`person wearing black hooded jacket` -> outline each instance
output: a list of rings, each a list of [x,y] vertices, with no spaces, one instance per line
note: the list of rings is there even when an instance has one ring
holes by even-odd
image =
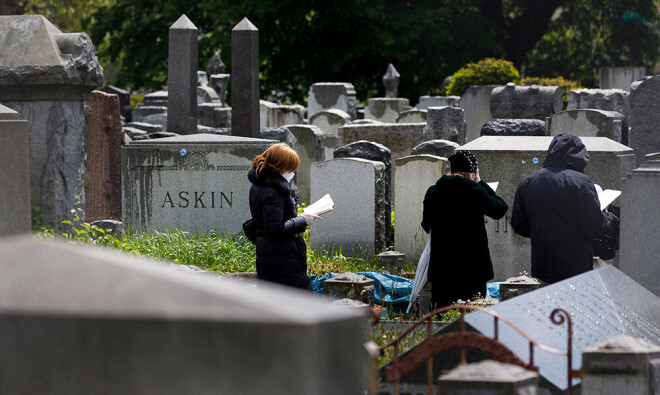
[[[531,266],[531,275],[547,283],[554,283],[585,272],[593,268],[593,239],[603,234],[610,225],[611,217],[600,209],[600,202],[593,182],[583,172],[590,158],[589,153],[579,137],[572,134],[559,134],[554,137],[550,145],[542,168],[523,179],[516,192],[512,211],[511,224],[515,232],[522,236],[531,238],[532,247]]]
[[[295,151],[285,144],[281,143],[272,146],[253,160],[252,167],[248,173],[248,179],[252,184],[249,195],[250,210],[257,229],[256,246],[256,260],[257,278],[293,287],[311,290],[311,283],[307,275],[306,246],[301,234],[318,216],[306,213],[296,216],[296,205],[291,195],[290,181],[299,164],[299,158]]]

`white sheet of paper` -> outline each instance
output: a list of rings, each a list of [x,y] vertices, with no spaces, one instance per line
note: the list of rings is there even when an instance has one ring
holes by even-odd
[[[487,183],[492,190],[493,188],[493,191],[496,191],[498,187],[499,183],[500,182],[490,182],[488,183]]]
[[[327,212],[334,210],[334,203],[330,195],[331,194],[326,194],[321,198],[312,204],[311,204],[302,211],[306,213],[311,213],[316,215],[320,215]]]
[[[600,203],[600,207],[601,211],[608,207],[611,203],[621,195],[621,191],[617,190],[612,190],[610,189],[604,190],[598,184],[594,184],[597,192]]]

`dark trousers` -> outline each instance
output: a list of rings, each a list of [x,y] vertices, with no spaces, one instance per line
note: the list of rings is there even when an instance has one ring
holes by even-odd
[[[465,302],[469,299],[473,300],[476,294],[480,293],[485,299],[487,290],[486,281],[480,281],[468,283],[462,283],[458,281],[455,283],[447,283],[441,282],[433,283],[432,288],[432,296],[431,303],[432,309],[448,306],[460,299]]]

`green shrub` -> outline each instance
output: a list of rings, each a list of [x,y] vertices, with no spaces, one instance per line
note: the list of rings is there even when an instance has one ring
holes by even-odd
[[[562,90],[564,104],[568,103],[567,102],[567,95],[569,90],[579,89],[583,88],[578,81],[568,80],[560,76],[555,78],[530,77],[526,77],[521,80],[521,85],[526,85],[557,86],[561,88]]]
[[[503,59],[486,58],[476,63],[469,63],[454,74],[447,88],[447,95],[455,95],[460,96],[472,85],[504,85],[509,82],[517,83],[520,79],[520,75],[518,71],[511,62]]]

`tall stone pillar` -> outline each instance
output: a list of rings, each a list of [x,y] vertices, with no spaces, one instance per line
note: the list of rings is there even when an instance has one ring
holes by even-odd
[[[259,42],[258,29],[245,17],[241,22],[234,27],[232,31],[232,77],[231,81],[232,87],[231,96],[232,120],[231,135],[236,136],[260,138],[259,77]]]
[[[179,134],[197,134],[197,80],[198,50],[197,41],[198,29],[184,14],[169,28],[168,79],[168,102],[167,131]]]
[[[36,15],[0,16],[0,103],[18,112],[20,118],[28,121],[30,154],[30,186],[33,206],[39,206],[45,222],[59,230],[64,228],[61,221],[72,219],[71,209],[79,204],[84,205],[83,177],[85,166],[86,125],[83,114],[85,101],[90,91],[103,84],[103,70],[93,52],[93,44],[85,33],[63,33],[42,16]]]

